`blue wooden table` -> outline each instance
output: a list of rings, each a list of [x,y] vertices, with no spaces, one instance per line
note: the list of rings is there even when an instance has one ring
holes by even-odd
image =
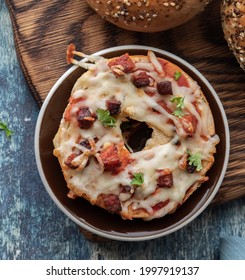
[[[37,170],[34,153],[34,132],[39,110],[26,83],[16,55],[11,23],[8,11],[3,0],[0,0],[0,121],[5,122],[14,133],[10,139],[0,129],[0,259],[7,259],[148,259],[218,259],[220,254],[219,247],[221,236],[235,236],[245,237],[245,197],[225,204],[209,207],[195,220],[186,227],[171,235],[154,240],[135,243],[111,241],[107,242],[90,242],[81,233],[77,225],[67,218],[57,207],[48,195],[42,183]]]

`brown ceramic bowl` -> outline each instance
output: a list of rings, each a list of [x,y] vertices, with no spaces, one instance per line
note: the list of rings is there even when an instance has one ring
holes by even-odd
[[[74,84],[78,78],[85,70],[76,66],[71,67],[57,82],[51,90],[46,99],[41,109],[36,126],[35,137],[35,152],[38,169],[42,180],[45,187],[51,197],[57,205],[67,216],[81,227],[91,232],[100,236],[116,240],[131,241],[137,241],[153,239],[169,234],[185,226],[198,216],[210,203],[219,189],[223,180],[226,170],[228,162],[230,145],[229,131],[227,119],[222,105],[217,94],[207,80],[195,68],[185,61],[174,55],[162,50],[146,46],[129,45],[125,46],[106,49],[97,53],[106,57],[112,57],[120,55],[126,52],[133,54],[146,54],[146,50],[153,50],[157,56],[162,57],[176,64],[190,75],[201,87],[209,103],[214,116],[216,131],[220,138],[220,142],[217,146],[217,152],[214,164],[208,173],[210,179],[206,182],[196,191],[191,196],[175,213],[150,221],[145,221],[137,219],[132,221],[124,220],[118,215],[111,215],[106,211],[96,206],[92,206],[89,202],[81,198],[74,200],[67,197],[68,189],[59,164],[57,158],[53,156],[53,145],[52,141],[58,129],[61,118]]]

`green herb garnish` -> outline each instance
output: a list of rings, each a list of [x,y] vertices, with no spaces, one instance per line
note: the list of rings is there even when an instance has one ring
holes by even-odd
[[[202,170],[203,166],[202,167],[201,157],[201,153],[191,154],[190,150],[189,149],[186,151],[189,156],[188,158],[189,164],[196,167],[196,171],[198,171]]]
[[[170,100],[172,103],[176,103],[176,107],[177,107],[175,111],[172,114],[180,118],[184,115],[183,111],[184,105],[184,97],[174,97]]]
[[[6,123],[2,122],[0,122],[0,130],[3,130],[5,133],[7,137],[11,137],[11,136],[14,132],[9,129]]]
[[[99,109],[96,110],[96,111],[98,118],[105,127],[115,127],[115,125],[116,119],[111,116],[109,110]]]
[[[144,182],[144,174],[142,173],[134,173],[133,176],[134,176],[131,182],[129,183],[132,185],[137,185],[139,186],[143,184]]]
[[[174,78],[176,81],[181,77],[182,73],[179,71],[175,71],[174,74]]]

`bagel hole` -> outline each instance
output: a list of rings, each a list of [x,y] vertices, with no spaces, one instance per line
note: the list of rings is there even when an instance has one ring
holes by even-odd
[[[122,133],[124,139],[125,145],[130,152],[137,152],[143,150],[146,144],[147,140],[151,138],[152,136],[153,129],[149,128],[147,124],[143,122],[139,122],[139,121],[128,118],[127,117],[127,121],[122,122],[120,126]]]

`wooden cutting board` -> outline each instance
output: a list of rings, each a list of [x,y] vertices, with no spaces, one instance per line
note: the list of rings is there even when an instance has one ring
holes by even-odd
[[[31,88],[34,97],[40,107],[51,88],[56,81],[69,67],[66,63],[65,56],[67,45],[72,42],[77,48],[88,54],[113,46],[129,44],[139,44],[152,46],[169,51],[185,59],[200,71],[210,82],[218,94],[225,108],[229,122],[231,133],[231,152],[229,166],[223,184],[213,202],[214,204],[227,202],[245,195],[245,143],[243,131],[245,130],[245,116],[244,112],[245,102],[245,74],[241,69],[226,44],[223,35],[220,18],[220,1],[214,1],[200,14],[185,24],[174,29],[152,34],[131,32],[112,25],[102,19],[87,5],[86,1],[76,0],[41,0],[37,1],[23,0],[6,0],[11,15],[14,31],[17,52],[26,79]]]

